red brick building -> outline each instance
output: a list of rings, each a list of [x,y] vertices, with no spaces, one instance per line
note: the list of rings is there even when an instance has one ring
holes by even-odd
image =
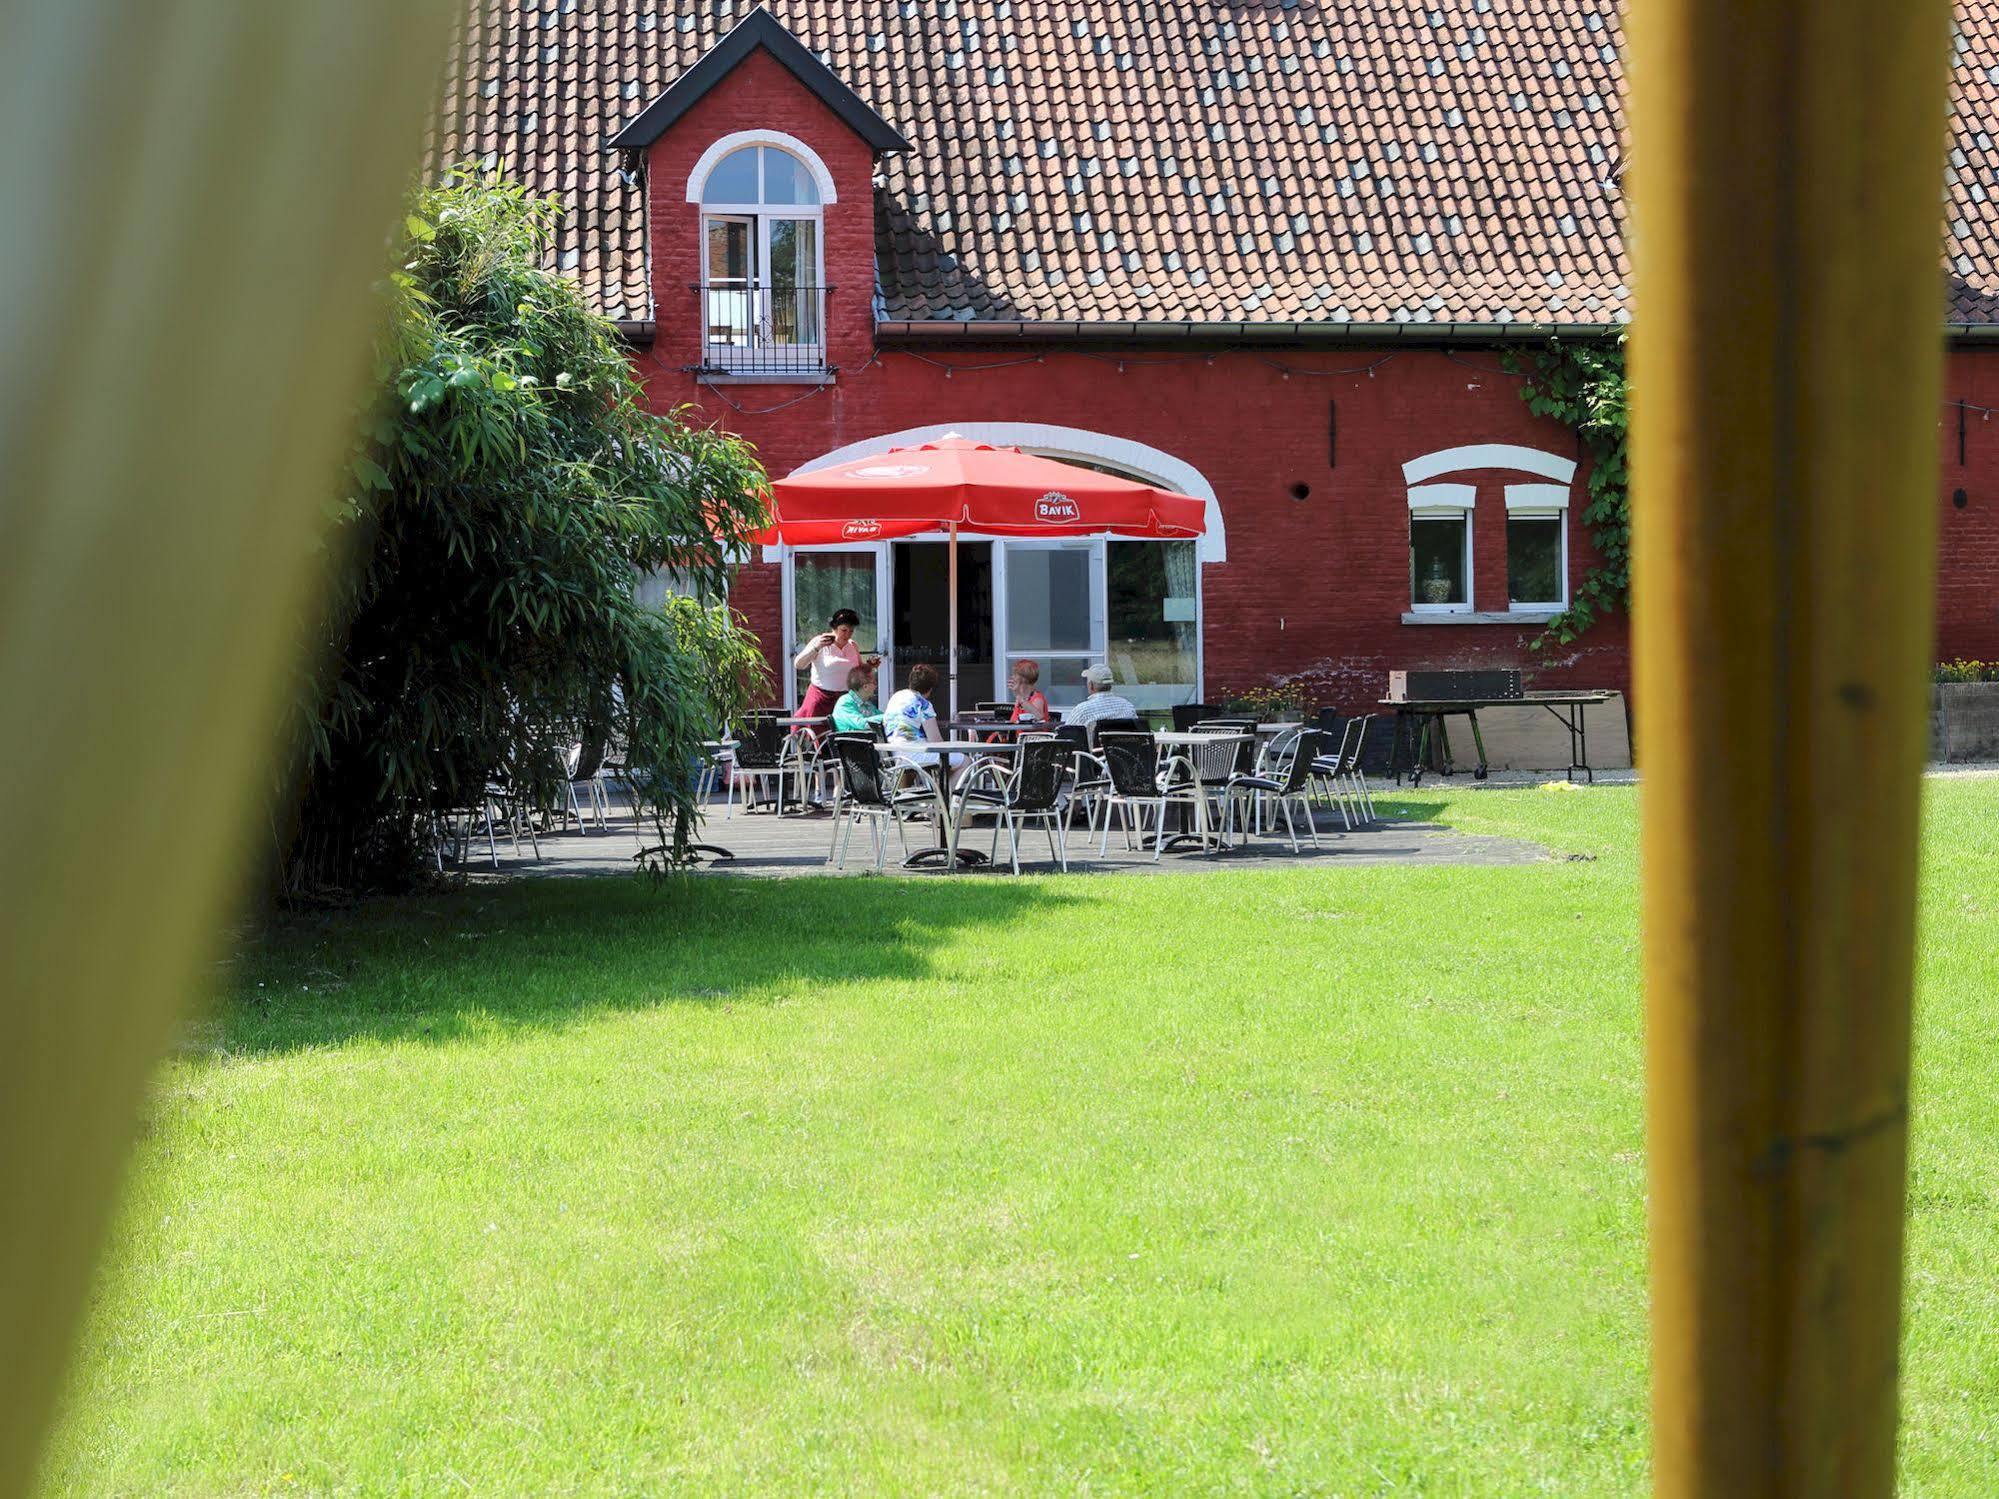
[[[1587,0],[1105,5],[1004,0],[787,0],[773,13],[732,3],[663,7],[632,0],[495,1],[472,11],[455,55],[435,154],[513,172],[569,206],[554,255],[627,335],[653,404],[742,432],[774,473],[954,431],[1131,473],[1207,499],[1211,531],[1201,542],[967,543],[961,579],[965,679],[974,698],[1020,654],[1036,657],[1059,704],[1088,660],[1107,659],[1141,704],[1215,700],[1253,685],[1295,680],[1313,700],[1352,706],[1378,697],[1390,667],[1521,664],[1544,685],[1625,686],[1626,621],[1606,619],[1572,648],[1527,650],[1593,562],[1580,449],[1573,433],[1526,410],[1503,353],[1548,337],[1614,339],[1626,320],[1618,12]],[[1942,424],[1940,655],[1999,656],[1999,359],[1982,344],[1999,335],[1989,106],[1999,91],[1999,7],[1963,6],[1941,329],[1953,339]],[[766,552],[746,562],[731,594],[776,657],[850,603],[901,671],[944,650],[942,544],[920,541]]]

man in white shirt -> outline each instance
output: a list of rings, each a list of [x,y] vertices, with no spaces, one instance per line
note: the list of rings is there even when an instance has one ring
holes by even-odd
[[[1063,712],[1063,722],[1068,725],[1081,724],[1088,726],[1105,720],[1140,719],[1139,711],[1129,700],[1111,691],[1115,679],[1108,665],[1094,664],[1084,671],[1083,678],[1088,694],[1084,702]]]

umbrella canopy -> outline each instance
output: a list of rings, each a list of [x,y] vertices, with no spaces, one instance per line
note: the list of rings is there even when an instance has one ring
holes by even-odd
[[[958,537],[961,531],[983,536],[1028,538],[1109,533],[1142,537],[1189,538],[1201,535],[1205,527],[1205,503],[1199,499],[1064,462],[952,436],[789,476],[772,484],[774,523],[759,536],[762,542],[801,545],[883,540],[942,529],[949,537],[948,713],[955,719],[959,705]]]
[[[1006,537],[1041,537],[1107,533],[1166,538],[1196,537],[1205,529],[1203,500],[1048,458],[950,436],[922,445],[898,448],[779,479],[772,484],[775,522],[758,538],[765,543],[814,544],[887,539],[940,530]]]

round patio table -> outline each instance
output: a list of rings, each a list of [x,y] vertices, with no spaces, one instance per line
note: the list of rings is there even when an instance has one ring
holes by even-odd
[[[960,718],[947,721],[941,726],[954,733],[967,735],[980,734],[1004,734],[1017,736],[1025,734],[1053,732],[1055,725],[1047,721],[1035,720],[1022,721],[971,719]]]

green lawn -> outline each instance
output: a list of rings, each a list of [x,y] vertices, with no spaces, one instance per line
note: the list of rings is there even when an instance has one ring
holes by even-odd
[[[1387,803],[1591,857],[1496,869],[1323,869],[1007,880],[565,881],[454,893],[288,926],[231,965],[220,1015],[164,1074],[49,1489],[93,1493],[880,1493],[1640,1495],[1648,1478],[1634,792],[1430,794]],[[1919,1496],[1999,1494],[1999,839],[1999,780],[1933,782],[1928,811],[1904,1491]]]

